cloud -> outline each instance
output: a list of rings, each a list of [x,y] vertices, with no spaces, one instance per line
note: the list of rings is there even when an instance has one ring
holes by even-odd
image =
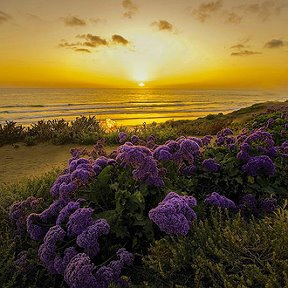
[[[160,21],[155,21],[151,23],[151,26],[153,26],[157,27],[158,30],[163,31],[172,31],[173,29],[173,25],[169,22],[165,20],[158,20]]]
[[[103,47],[111,47],[117,45],[127,46],[130,42],[127,39],[120,35],[116,34],[112,35],[112,37],[108,40],[97,35],[94,35],[90,33],[86,33],[88,34],[83,34],[77,35],[74,37],[81,40],[73,42],[68,42],[63,39],[61,40],[62,42],[57,46],[60,48],[64,48],[71,49],[77,52],[82,52],[91,53],[91,52],[90,48]],[[89,49],[85,48],[89,46]]]
[[[75,16],[67,16],[67,17],[63,19],[66,26],[86,26],[86,21]]]
[[[266,1],[259,3],[257,2],[249,4],[244,4],[237,7],[235,7],[239,10],[242,10],[245,14],[249,13],[255,15],[263,21],[265,21],[275,15],[279,15],[280,14],[282,9],[287,6],[287,2],[286,4],[282,4],[277,1],[270,0],[266,0]]]
[[[138,10],[138,6],[134,4],[131,0],[123,0],[122,2],[122,6],[125,10],[125,13],[124,11],[123,16],[130,19],[136,14]]]
[[[112,37],[112,41],[114,44],[118,44],[123,45],[125,46],[129,44],[129,41],[120,35],[114,34]]]
[[[96,35],[93,35],[89,33],[87,34],[78,35],[75,37],[87,40],[83,43],[81,44],[84,46],[94,47],[101,46],[107,46],[108,44],[107,40]]]
[[[262,54],[261,52],[257,52],[248,50],[243,50],[238,52],[233,52],[232,51],[231,56],[249,56],[253,55]]]
[[[79,45],[81,45],[81,44],[80,42],[74,43],[70,43],[63,40],[62,40],[63,42],[59,44],[58,43],[58,47],[63,48],[71,48],[71,49],[75,48]]]
[[[73,50],[77,52],[91,53],[92,52],[88,49],[82,48],[77,48]]]
[[[248,50],[250,47],[251,46],[246,44],[251,40],[249,39],[245,39],[241,41],[241,42],[230,47],[230,49],[235,50],[229,55],[234,56],[249,56],[261,54],[263,53],[255,51],[249,50]]]
[[[12,18],[11,16],[1,11],[0,12],[0,24],[1,24],[5,22],[6,22]]]
[[[224,13],[225,23],[235,24],[239,24],[242,20],[242,16],[241,16],[236,13],[232,11],[225,11],[224,10],[223,15]]]
[[[285,46],[285,42],[283,40],[277,39],[273,39],[269,41],[263,46],[266,48],[280,48],[284,46]]]
[[[222,5],[222,0],[218,0],[216,1],[212,1],[204,3],[201,4],[197,9],[193,9],[192,11],[192,15],[201,22],[204,22],[209,18],[215,13],[221,9],[223,4]]]
[[[238,44],[231,46],[230,49],[238,49],[238,50],[242,49],[246,47],[244,44]]]

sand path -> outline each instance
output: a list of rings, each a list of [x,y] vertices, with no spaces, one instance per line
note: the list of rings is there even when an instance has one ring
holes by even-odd
[[[11,145],[7,145],[0,147],[0,184],[9,184],[21,181],[22,180],[27,177],[40,176],[54,168],[63,168],[67,165],[67,161],[71,156],[69,152],[71,148],[79,147],[80,145],[75,144],[71,144],[58,146],[47,143],[43,143],[33,146],[27,146],[23,144],[17,144],[17,149]],[[117,147],[107,147],[106,151],[110,152]],[[90,150],[92,149],[93,145],[87,146],[81,145],[81,147],[85,147]]]

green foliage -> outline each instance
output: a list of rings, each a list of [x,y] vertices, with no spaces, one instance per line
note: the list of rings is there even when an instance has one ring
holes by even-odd
[[[12,121],[6,121],[4,125],[0,124],[0,145],[8,144],[10,143],[14,143],[23,140],[24,136],[24,128],[22,125],[18,125],[16,122]]]
[[[35,136],[26,136],[24,139],[24,143],[28,146],[32,146],[37,144],[37,137]]]
[[[20,287],[54,287],[53,281],[46,271],[35,259],[37,259],[35,245],[39,245],[33,241],[29,240],[27,236],[19,242],[19,239],[14,238],[13,228],[8,218],[9,207],[13,202],[23,200],[31,196],[40,197],[44,199],[43,204],[51,202],[51,196],[49,192],[52,183],[54,182],[59,171],[53,171],[40,178],[31,179],[15,185],[4,185],[0,186],[0,249],[1,253],[0,262],[0,279],[1,287],[9,288]],[[30,246],[35,248],[29,250],[29,262],[33,268],[26,276],[22,271],[15,269],[15,264],[16,256],[20,251],[29,249]],[[38,272],[34,273],[36,269]]]
[[[234,218],[230,218],[218,212],[211,216],[210,220],[199,221],[192,229],[188,236],[173,238],[167,236],[155,242],[145,260],[146,265],[154,275],[158,282],[151,283],[151,287],[171,287],[177,284],[181,287],[262,287],[272,288],[277,287],[288,287],[288,252],[287,248],[288,242],[288,209],[280,209],[274,217],[268,217],[261,220],[252,219],[248,222],[241,218],[239,214]]]
[[[285,128],[285,124],[288,123],[288,119],[286,117],[282,117],[283,113],[279,111],[276,111],[278,112],[259,114],[261,115],[256,116],[251,120],[246,123],[246,126],[250,129],[254,129],[262,127],[266,127],[267,131],[272,134],[274,140],[276,145],[278,145],[288,139],[288,129]],[[270,119],[274,119],[275,121],[273,125],[270,126],[272,127],[267,127],[267,121]]]
[[[121,243],[127,247],[133,248],[134,251],[145,251],[149,244],[154,241],[154,232],[152,223],[147,217],[149,210],[156,206],[163,198],[165,194],[160,188],[149,187],[145,184],[137,182],[131,178],[131,169],[126,169],[108,166],[88,185],[82,188],[79,192],[79,196],[88,200],[91,207],[95,209],[96,215],[94,217],[105,218],[111,226],[111,235],[104,245],[106,245],[108,250],[115,245]]]

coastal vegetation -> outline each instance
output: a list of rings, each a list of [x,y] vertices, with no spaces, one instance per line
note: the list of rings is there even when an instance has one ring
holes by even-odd
[[[118,135],[120,131],[125,131],[130,137],[136,133],[142,140],[154,134],[160,144],[170,139],[176,139],[179,135],[190,136],[188,135],[201,136],[209,134],[214,135],[223,128],[230,127],[240,132],[242,126],[249,122],[251,127],[251,121],[256,121],[258,126],[268,117],[277,117],[279,113],[283,113],[288,110],[288,101],[285,102],[269,102],[257,104],[241,109],[225,115],[221,113],[217,114],[211,114],[195,120],[172,120],[161,123],[154,122],[150,124],[143,123],[141,126],[129,127],[119,127],[98,121],[95,116],[81,116],[70,122],[68,122],[63,119],[43,120],[33,123],[29,126],[24,126],[13,121],[8,121],[0,125],[0,145],[11,144],[19,142],[23,142],[27,145],[34,145],[38,143],[49,142],[57,145],[61,145],[71,143],[85,145],[93,145],[99,140],[104,140],[106,144],[118,144]],[[264,115],[264,117],[259,117],[255,118],[255,115]]]
[[[3,287],[104,287],[196,287],[286,287],[288,283],[288,214],[287,206],[288,192],[288,125],[287,102],[278,104],[259,104],[225,115],[212,115],[193,121],[176,121],[147,125],[130,130],[121,129],[111,132],[113,136],[99,138],[92,149],[78,148],[72,149],[70,158],[64,169],[51,172],[37,179],[31,179],[19,184],[0,186],[0,248],[2,253],[0,260],[0,282]],[[82,121],[97,131],[96,119],[81,117]],[[112,151],[107,151],[105,144],[117,142],[118,146]]]

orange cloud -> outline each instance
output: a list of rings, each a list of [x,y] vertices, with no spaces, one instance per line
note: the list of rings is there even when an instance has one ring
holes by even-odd
[[[122,6],[125,10],[124,14],[122,15],[125,17],[130,19],[137,13],[138,9],[137,5],[136,5],[130,0],[123,0],[122,2]]]
[[[165,20],[158,20],[160,21],[155,21],[151,23],[151,25],[156,27],[161,31],[172,31],[173,29],[173,25],[169,22]]]
[[[84,26],[86,25],[86,21],[75,16],[69,16],[63,19],[66,26]]]
[[[119,44],[124,45],[124,46],[129,44],[129,41],[120,35],[114,34],[112,37],[112,42],[115,44]]]
[[[214,1],[203,3],[196,9],[193,9],[192,14],[197,19],[201,22],[205,22],[206,20],[212,16],[212,14],[218,11],[222,8],[223,4],[222,5],[222,0],[216,0],[218,1]]]
[[[0,24],[1,24],[11,19],[12,17],[9,15],[1,11],[0,12]]]
[[[285,46],[285,42],[283,40],[277,39],[273,39],[269,41],[263,46],[266,48],[280,48],[284,46]]]

